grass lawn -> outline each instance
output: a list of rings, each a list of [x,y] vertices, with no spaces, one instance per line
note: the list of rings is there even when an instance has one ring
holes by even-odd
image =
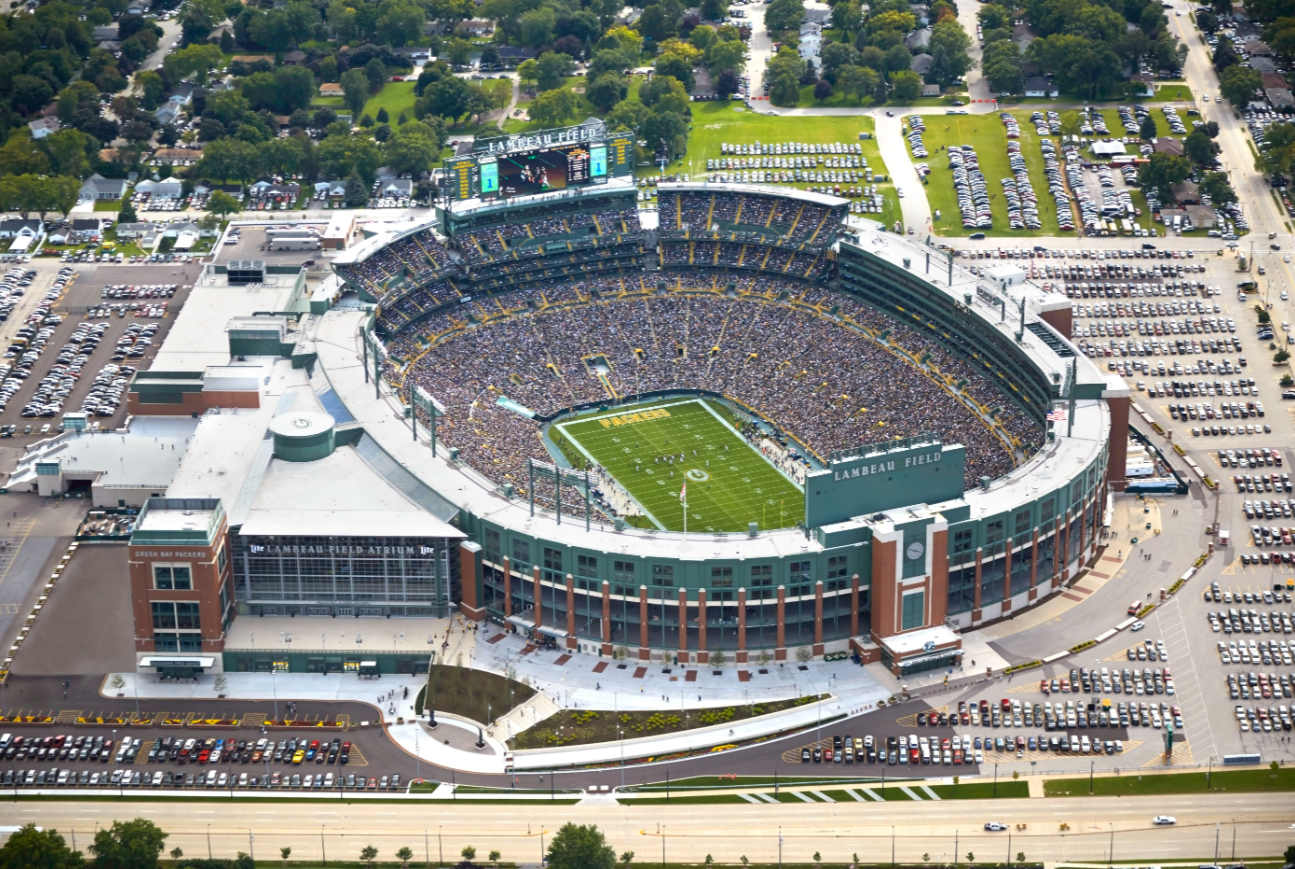
[[[690,711],[683,714],[674,711],[613,713],[588,710],[563,710],[542,723],[518,734],[509,744],[514,749],[525,749],[612,742],[621,737],[634,738],[682,731],[742,720],[803,705],[818,699],[815,695],[799,699],[744,706],[732,706]],[[708,783],[708,787],[734,787],[731,780],[720,784]],[[664,784],[653,789],[663,790]]]
[[[536,692],[531,687],[495,674],[458,666],[434,665],[429,670],[427,684],[419,690],[415,703],[415,709],[420,716],[425,707],[461,716],[485,724],[504,715],[513,708],[529,699]]]
[[[815,84],[801,86],[800,95],[797,105],[804,108],[853,108],[874,106],[874,102],[871,96],[866,96],[861,99],[836,93],[822,101],[814,99]],[[965,104],[967,97],[965,93],[944,95],[937,97],[920,97],[909,103],[904,103],[902,107],[907,108],[915,106],[953,106],[955,101],[960,100]]]
[[[1007,207],[1000,179],[1012,177],[1008,159],[1006,131],[996,115],[928,117],[924,141],[931,156],[923,160],[932,170],[926,181],[926,191],[932,210],[940,212],[940,219],[934,221],[936,235],[964,236],[976,230],[964,230],[947,158],[941,149],[949,145],[971,145],[976,153],[986,182],[994,224],[993,228],[984,230],[988,237],[1026,237],[1058,234],[1055,209],[1043,173],[1043,159],[1038,147],[1038,137],[1032,125],[1024,124],[1021,129],[1022,153],[1026,156],[1027,172],[1031,170],[1031,180],[1039,200],[1039,212],[1043,228],[1039,230],[1013,230],[1008,228]]]
[[[999,781],[996,790],[993,781],[979,781],[963,782],[956,785],[933,785],[929,788],[943,800],[956,799],[976,799],[1029,798],[1028,784],[1023,781]]]
[[[660,529],[681,531],[686,524],[696,531],[744,531],[751,521],[763,528],[786,527],[802,519],[804,498],[801,490],[748,444],[709,403],[698,399],[686,399],[558,423],[552,431],[554,437],[566,437],[584,456],[608,470]],[[693,484],[687,495],[687,522],[679,496],[685,479]],[[675,457],[673,464],[653,461],[668,454]]]
[[[403,111],[410,120],[414,116],[413,109],[416,98],[414,92],[415,82],[387,82],[381,91],[367,101],[360,116],[367,114],[376,120],[379,109],[385,108],[389,116],[389,123],[394,126]]]
[[[1190,89],[1186,84],[1171,84],[1157,87],[1154,99],[1157,101],[1185,101],[1189,103],[1194,99]]]
[[[817,144],[834,143],[858,143],[869,166],[877,173],[889,175],[875,139],[859,140],[859,132],[875,132],[873,119],[866,117],[783,117],[754,114],[738,102],[713,101],[693,104],[687,155],[666,166],[666,174],[686,173],[693,181],[707,178],[706,159],[720,159],[722,143],[737,144],[795,142]],[[885,212],[869,216],[889,222],[900,214],[898,199],[892,183],[880,183],[877,190],[885,197]],[[636,174],[649,176],[658,174],[658,167],[640,167]],[[815,184],[774,184],[778,187],[806,189]]]
[[[1093,794],[1098,795],[1134,795],[1198,793],[1206,791],[1207,772],[1171,774],[1106,776],[1093,780]],[[1209,777],[1209,792],[1281,792],[1295,790],[1295,767],[1283,767],[1276,771],[1267,768],[1259,769],[1214,771]],[[1045,781],[1044,786],[1045,796],[1085,796],[1089,794],[1089,781],[1084,778]]]
[[[96,212],[120,212],[123,205],[123,200],[95,200],[93,210]]]
[[[582,76],[572,76],[565,79],[561,89],[580,92],[576,93],[577,101],[576,118],[582,119],[592,116],[600,118],[606,116],[584,96],[583,90],[586,86],[586,78]],[[505,131],[511,134],[523,133],[544,128],[540,124],[510,115],[504,126]],[[634,75],[629,77],[627,99],[637,101],[639,89],[646,77]],[[519,98],[515,110],[525,110],[533,98],[524,90],[519,92]]]
[[[701,804],[727,804],[750,803],[739,796],[728,794],[707,796],[671,796],[668,800],[664,797],[640,798],[633,798],[617,797],[617,803],[621,805]]]

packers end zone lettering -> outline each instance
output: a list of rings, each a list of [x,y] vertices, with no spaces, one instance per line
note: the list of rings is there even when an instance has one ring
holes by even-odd
[[[914,443],[910,440],[889,451],[884,443],[856,451],[844,451],[833,455],[826,469],[808,473],[805,484],[806,524],[810,528],[846,521],[855,517],[914,504],[935,504],[959,498],[964,491],[965,449],[960,445],[944,445],[929,441]]]
[[[631,424],[646,421],[670,417],[669,411],[664,409],[656,409],[604,418],[599,420],[603,426],[607,428]]]

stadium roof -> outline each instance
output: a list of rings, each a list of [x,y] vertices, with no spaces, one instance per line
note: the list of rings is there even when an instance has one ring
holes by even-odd
[[[368,257],[402,237],[425,230],[438,228],[438,221],[433,219],[419,222],[405,221],[398,223],[368,223],[361,227],[364,231],[375,233],[359,243],[338,252],[332,261],[335,266],[364,262]]]
[[[633,177],[609,177],[606,183],[573,187],[526,196],[511,197],[504,199],[483,200],[478,198],[468,199],[449,203],[444,210],[447,215],[455,218],[468,217],[477,212],[488,213],[496,210],[517,209],[541,205],[547,202],[552,202],[619,193],[623,194],[637,190]]]
[[[301,275],[266,273],[263,284],[230,285],[225,275],[210,264],[204,267],[149,368],[149,372],[200,372],[210,366],[224,365],[230,361],[229,339],[223,327],[234,317],[250,316],[258,312],[287,312],[295,300]]]

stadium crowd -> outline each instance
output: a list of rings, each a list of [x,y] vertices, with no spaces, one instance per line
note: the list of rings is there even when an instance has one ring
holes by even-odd
[[[794,198],[722,191],[718,192],[681,192],[661,197],[660,206],[662,232],[686,230],[693,235],[709,232],[713,227],[746,227],[775,232],[781,237],[796,242],[824,244],[831,235],[819,230],[840,223],[848,206],[843,205],[833,222],[833,209],[821,204]]]
[[[424,229],[400,239],[375,251],[361,262],[335,266],[335,270],[345,279],[355,285],[364,287],[377,298],[382,298],[391,280],[406,272],[414,281],[425,280],[451,263],[450,256],[432,229]]]
[[[497,484],[511,483],[525,495],[528,458],[552,461],[540,440],[541,424],[495,403],[504,396],[545,418],[571,407],[608,401],[608,392],[588,361],[600,356],[611,370],[603,377],[620,398],[648,392],[701,389],[736,399],[777,424],[818,455],[877,441],[932,432],[967,447],[966,484],[1005,473],[1042,441],[1040,428],[971,367],[929,338],[849,297],[794,280],[737,276],[737,297],[723,295],[719,277],[671,275],[668,295],[649,295],[621,278],[604,278],[528,288],[434,314],[390,341],[387,377],[406,390],[420,385],[448,408],[437,427],[443,443],[459,447],[462,460]],[[1019,445],[1016,456],[984,421],[952,394],[951,384],[966,379],[965,392],[983,407],[1002,407],[997,418],[1004,434]],[[536,486],[536,500],[552,508],[552,485]],[[890,329],[886,347],[870,336]],[[628,290],[640,291],[638,296],[617,299]],[[435,342],[425,353],[420,338]],[[835,320],[825,313],[839,305]]]
[[[631,209],[610,209],[599,212],[584,211],[566,215],[559,214],[532,219],[526,222],[508,222],[471,231],[460,235],[458,239],[459,248],[468,263],[490,262],[512,249],[525,246],[530,242],[564,236],[614,235],[640,232],[637,208]]]

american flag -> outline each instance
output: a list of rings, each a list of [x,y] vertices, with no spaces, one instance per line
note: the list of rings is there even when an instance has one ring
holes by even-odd
[[[1065,421],[1067,417],[1067,412],[1065,408],[1059,408],[1051,411],[1047,414],[1046,419],[1054,422]]]

